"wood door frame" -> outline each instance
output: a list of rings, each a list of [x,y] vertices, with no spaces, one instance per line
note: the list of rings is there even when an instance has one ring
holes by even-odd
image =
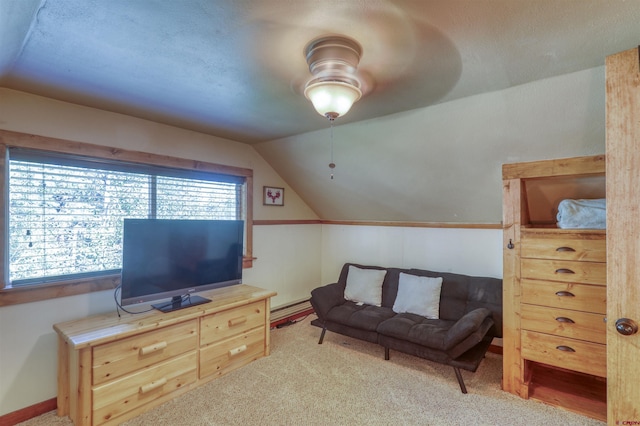
[[[640,333],[630,336],[623,336],[617,332],[615,326],[616,320],[623,317],[630,318],[640,323],[640,264],[636,261],[640,253],[640,54],[640,47],[606,57],[606,173],[607,213],[607,378],[607,424],[638,424],[640,420],[640,369],[636,363],[640,354]]]

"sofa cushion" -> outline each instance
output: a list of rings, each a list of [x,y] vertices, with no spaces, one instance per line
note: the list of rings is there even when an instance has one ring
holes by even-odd
[[[377,307],[369,305],[362,305],[352,302],[347,302],[331,309],[327,314],[326,319],[329,321],[341,324],[363,330],[371,331],[375,331],[380,323],[396,315],[390,308],[381,307]]]
[[[457,321],[427,319],[421,316],[413,314],[399,314],[379,324],[378,329],[379,334],[408,341],[426,347],[447,352],[455,358],[482,340],[493,324],[490,310],[483,308],[479,308],[467,314]]]
[[[436,278],[414,275],[400,272],[399,276],[397,296],[393,306],[393,310],[398,313],[411,313],[424,316],[429,319],[439,319],[439,311],[441,287],[443,281],[441,277]]]
[[[381,306],[382,300],[382,287],[386,273],[386,270],[364,269],[354,266],[350,266],[346,281],[344,293],[344,299],[359,303],[363,303],[376,306]]]
[[[380,334],[404,340],[430,348],[441,350],[445,351],[445,340],[447,336],[447,332],[451,328],[455,321],[439,319],[427,319],[420,315],[408,313],[402,313],[380,323],[377,330]]]
[[[337,282],[344,289],[346,285],[349,269],[352,266],[362,269],[386,271],[386,273],[382,287],[382,306],[391,308],[395,300],[397,291],[398,274],[402,271],[409,272],[409,270],[404,270],[396,268],[388,268],[376,266],[364,265],[353,263],[345,263],[342,268]]]

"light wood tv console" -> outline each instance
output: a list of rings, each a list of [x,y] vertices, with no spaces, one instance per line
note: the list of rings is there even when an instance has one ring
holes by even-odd
[[[58,335],[58,388],[57,403],[59,416],[69,416],[75,425],[107,425],[120,423],[224,374],[270,354],[270,298],[277,294],[274,292],[242,284],[201,293],[212,302],[168,313],[154,310],[143,314],[132,315],[124,313],[119,317],[115,312],[57,324],[53,326]]]

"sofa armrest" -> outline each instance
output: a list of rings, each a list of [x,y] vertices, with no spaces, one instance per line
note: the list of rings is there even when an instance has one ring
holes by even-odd
[[[493,324],[492,320],[490,322],[484,321],[488,318],[491,319],[492,315],[488,308],[479,308],[467,313],[454,324],[448,331],[444,340],[444,345],[447,351],[475,334],[482,334],[482,336],[476,336],[477,338],[472,340],[481,341]]]
[[[345,303],[344,294],[344,286],[337,283],[332,283],[312,290],[310,302],[314,309],[320,320],[324,321],[325,318],[328,312],[334,307]]]

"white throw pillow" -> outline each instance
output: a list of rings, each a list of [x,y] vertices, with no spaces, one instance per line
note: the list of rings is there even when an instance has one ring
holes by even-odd
[[[397,296],[393,306],[393,311],[397,313],[411,313],[421,315],[429,319],[439,319],[439,309],[441,288],[443,279],[442,277],[433,278],[431,277],[418,276],[404,273],[400,273],[399,279]]]
[[[348,272],[344,294],[344,298],[351,301],[377,306],[381,306],[382,298],[382,285],[386,274],[386,270],[370,269],[363,269],[350,265]]]

